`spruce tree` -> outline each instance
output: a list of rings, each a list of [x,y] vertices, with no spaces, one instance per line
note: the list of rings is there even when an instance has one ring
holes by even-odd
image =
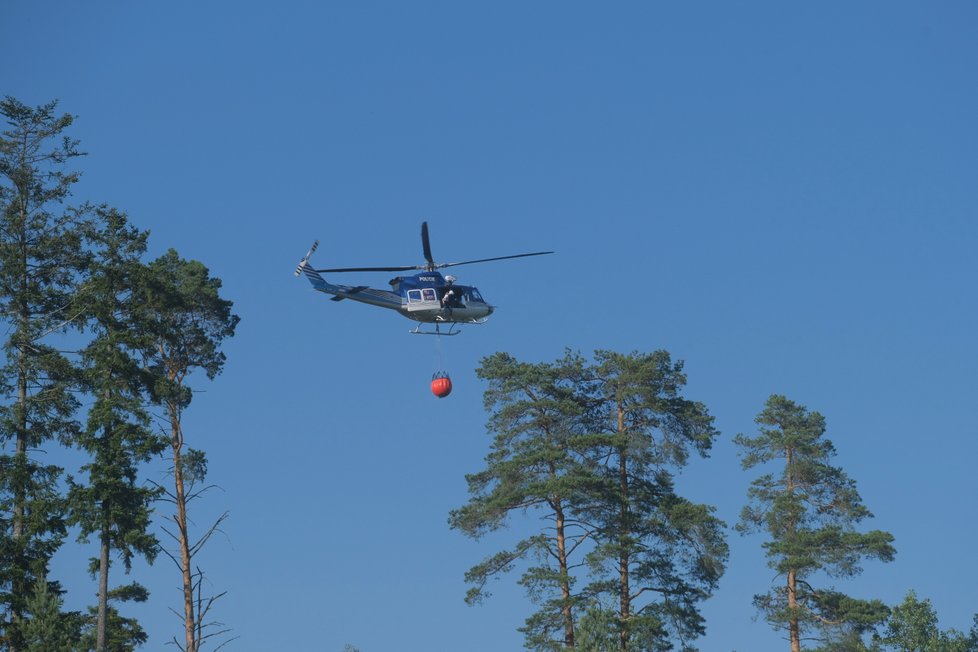
[[[824,417],[780,395],[772,395],[755,421],[760,427],[757,437],[737,436],[734,441],[741,449],[742,465],[745,470],[764,465],[777,464],[775,472],[765,474],[752,481],[749,491],[749,503],[743,510],[738,528],[743,532],[765,531],[770,539],[764,543],[769,566],[776,571],[783,584],[755,597],[755,604],[773,627],[787,631],[791,652],[800,652],[805,634],[811,632],[824,639],[833,637],[841,628],[862,622],[867,629],[886,616],[883,603],[852,598],[831,588],[816,587],[821,576],[844,578],[860,573],[863,559],[892,560],[895,554],[892,535],[883,531],[856,532],[856,525],[873,515],[863,504],[854,482],[839,468],[828,463],[835,454],[834,445],[824,436],[826,428]]]
[[[121,616],[114,604],[121,602],[145,602],[150,597],[145,588],[134,583],[117,587],[108,592],[108,604],[105,617],[106,624],[104,637],[103,648],[107,652],[132,652],[148,641],[148,636],[135,619]],[[86,652],[97,652],[99,635],[97,625],[100,617],[99,607],[91,608],[89,620],[93,625],[87,628],[82,636],[79,650]]]
[[[141,351],[146,348],[145,335],[138,322],[138,287],[146,274],[139,260],[145,250],[146,234],[130,226],[125,215],[106,206],[96,210],[97,219],[87,237],[94,250],[89,269],[89,278],[80,302],[85,310],[91,340],[82,352],[83,385],[94,400],[88,411],[86,426],[77,437],[77,444],[92,457],[82,469],[88,476],[87,484],[70,483],[69,503],[71,508],[70,522],[79,526],[79,539],[85,543],[92,534],[97,537],[99,554],[93,564],[98,577],[95,637],[95,652],[108,651],[109,607],[109,572],[112,553],[116,554],[129,573],[134,555],[140,555],[152,562],[156,555],[158,542],[149,529],[153,502],[159,491],[137,483],[138,466],[164,450],[166,441],[152,430],[146,407],[146,377],[142,369]],[[115,623],[123,622],[116,614]]]
[[[27,610],[31,613],[31,618],[23,623],[21,630],[25,652],[81,652],[84,648],[80,642],[85,619],[77,612],[62,613],[62,598],[44,577],[36,579],[31,596],[26,601]]]
[[[69,114],[57,115],[55,102],[32,109],[9,96],[0,102],[0,112],[9,126],[0,137],[0,315],[5,323],[4,360],[0,372],[0,441],[3,445],[0,461],[0,640],[7,649],[17,652],[24,649],[21,627],[36,578],[47,576],[48,562],[65,537],[64,502],[58,488],[59,467],[39,462],[37,453],[51,441],[67,442],[78,429],[73,417],[78,403],[71,393],[75,375],[71,364],[49,338],[76,323],[80,313],[75,300],[85,259],[81,234],[88,216],[88,207],[71,208],[64,206],[79,175],[66,169],[71,160],[80,155],[76,141],[63,135],[74,119]]]

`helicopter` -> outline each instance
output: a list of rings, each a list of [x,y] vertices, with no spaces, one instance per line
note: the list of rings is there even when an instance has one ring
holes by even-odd
[[[484,262],[550,254],[555,252],[545,251],[448,263],[436,263],[432,257],[427,222],[422,222],[421,235],[425,263],[421,265],[318,269],[313,268],[308,262],[320,243],[317,239],[295,269],[295,276],[305,275],[315,290],[332,295],[331,301],[352,300],[396,311],[409,319],[420,322],[410,334],[457,335],[460,331],[454,329],[461,324],[484,324],[496,308],[486,302],[476,287],[455,284],[455,276],[441,274],[438,270],[449,267]],[[389,281],[392,290],[377,289],[364,285],[355,286],[332,284],[322,274],[354,272],[397,272],[421,269],[419,273],[407,276],[397,276]],[[423,324],[435,324],[435,331],[421,330]],[[441,332],[441,325],[448,325],[448,332]]]

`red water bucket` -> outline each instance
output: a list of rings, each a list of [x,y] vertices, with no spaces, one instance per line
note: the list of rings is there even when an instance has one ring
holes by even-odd
[[[431,383],[431,390],[434,395],[439,398],[443,398],[449,395],[452,390],[452,383],[450,378],[447,373],[437,373],[433,375]]]

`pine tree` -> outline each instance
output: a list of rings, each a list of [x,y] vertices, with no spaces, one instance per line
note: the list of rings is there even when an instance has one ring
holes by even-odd
[[[211,277],[205,265],[195,261],[185,261],[172,249],[149,264],[146,280],[140,287],[139,303],[141,307],[140,327],[147,337],[146,364],[153,376],[152,395],[155,402],[164,408],[173,463],[173,488],[165,493],[177,509],[172,518],[175,531],[165,530],[174,538],[177,548],[175,554],[163,549],[180,569],[182,579],[184,642],[173,640],[182,652],[198,652],[202,643],[210,635],[203,632],[207,624],[202,618],[214,600],[201,597],[195,590],[202,576],[193,559],[227,515],[227,511],[195,540],[189,528],[188,504],[207,487],[200,487],[207,470],[206,456],[202,451],[186,447],[182,421],[183,412],[190,404],[193,395],[189,384],[192,373],[201,372],[211,380],[221,372],[226,358],[220,347],[224,339],[233,336],[239,318],[231,313],[232,303],[220,297],[221,280]]]
[[[787,630],[792,652],[800,652],[802,636],[812,630],[826,638],[839,628],[860,621],[868,628],[886,616],[885,606],[881,602],[854,599],[832,589],[817,589],[813,584],[820,574],[844,578],[860,573],[862,559],[892,560],[895,554],[892,535],[883,531],[857,532],[854,526],[872,515],[862,502],[854,482],[839,468],[828,464],[835,453],[832,443],[824,437],[826,426],[823,416],[778,395],[772,395],[755,421],[761,426],[757,437],[738,435],[734,440],[741,449],[742,465],[745,470],[776,462],[780,465],[780,472],[764,474],[752,482],[749,491],[749,502],[742,512],[739,528],[742,532],[765,531],[770,538],[764,545],[770,566],[785,583],[765,594],[755,596],[755,604],[774,627]]]
[[[466,599],[470,604],[486,597],[485,585],[490,578],[510,570],[520,560],[534,559],[540,562],[525,569],[520,582],[541,608],[527,619],[524,629],[527,648],[539,650],[574,648],[575,595],[572,556],[590,534],[588,526],[575,517],[574,506],[588,478],[579,447],[588,445],[581,429],[581,418],[585,407],[581,392],[586,380],[584,359],[569,353],[553,364],[522,363],[502,352],[484,359],[476,374],[490,383],[485,393],[485,407],[491,414],[487,428],[494,437],[484,470],[467,476],[471,500],[450,515],[450,525],[475,538],[504,526],[512,512],[537,512],[544,523],[540,530],[478,564],[466,573],[466,580],[474,585]]]
[[[712,594],[728,556],[721,525],[708,506],[695,504],[676,495],[669,470],[683,465],[692,451],[705,455],[717,434],[705,407],[680,396],[685,382],[681,363],[673,364],[666,352],[627,355],[598,351],[593,365],[573,353],[552,364],[525,364],[502,352],[486,359],[477,373],[490,382],[485,397],[493,443],[483,471],[467,476],[472,497],[467,505],[451,514],[450,524],[475,538],[504,526],[514,512],[536,513],[543,524],[528,537],[472,568],[465,577],[475,585],[467,598],[472,601],[483,597],[486,580],[533,559],[542,562],[527,567],[520,581],[541,608],[529,617],[523,631],[529,649],[552,650],[571,648],[633,650],[670,649],[675,640],[685,646],[704,630],[696,603]],[[577,589],[585,560],[590,564],[590,584]]]
[[[0,628],[3,644],[14,652],[24,649],[20,627],[24,619],[27,599],[37,578],[47,576],[48,562],[65,537],[64,504],[56,483],[62,469],[38,462],[34,454],[49,441],[67,442],[78,428],[73,418],[78,403],[70,392],[75,375],[71,364],[49,341],[51,334],[62,331],[78,319],[75,297],[85,259],[81,233],[88,216],[88,207],[64,208],[79,174],[64,169],[73,158],[81,155],[75,141],[63,135],[74,119],[69,115],[56,115],[56,102],[32,109],[9,96],[0,103],[0,111],[10,127],[0,136],[0,314],[6,323],[5,359],[0,371],[0,387],[5,399],[0,408],[0,443],[13,442],[13,454],[0,454]]]
[[[685,651],[706,630],[697,604],[711,595],[718,583],[728,554],[722,523],[713,514],[714,508],[689,501],[676,493],[671,472],[685,465],[693,452],[705,457],[718,434],[704,405],[681,396],[686,380],[681,361],[674,364],[666,351],[624,354],[598,350],[592,373],[596,382],[591,397],[591,457],[602,483],[588,496],[589,520],[597,526],[595,548],[587,555],[595,579],[587,591],[612,606],[619,650],[669,650],[676,641]]]
[[[82,352],[84,387],[95,399],[88,412],[86,428],[77,436],[77,444],[91,455],[91,461],[81,468],[88,474],[87,486],[70,482],[71,522],[80,526],[79,539],[85,543],[93,533],[99,542],[99,555],[95,563],[99,580],[95,650],[99,652],[109,649],[106,642],[109,625],[109,571],[111,553],[116,552],[129,573],[134,555],[141,555],[150,562],[156,557],[158,541],[150,532],[151,504],[158,494],[157,490],[137,484],[138,466],[164,450],[166,441],[153,432],[145,405],[145,380],[140,353],[145,347],[144,334],[136,320],[138,292],[134,291],[146,274],[139,260],[145,249],[146,235],[129,226],[126,216],[104,206],[97,210],[97,221],[87,237],[95,250],[81,304],[85,309],[92,339]]]

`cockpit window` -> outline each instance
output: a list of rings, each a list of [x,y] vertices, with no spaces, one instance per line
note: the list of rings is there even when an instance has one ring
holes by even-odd
[[[420,302],[422,299],[420,290],[408,290],[408,298],[409,302]]]
[[[470,288],[469,293],[472,300],[479,302],[484,302],[484,301],[479,292],[476,288]]]
[[[424,301],[436,301],[436,294],[434,289],[427,288],[423,290],[423,297]]]

